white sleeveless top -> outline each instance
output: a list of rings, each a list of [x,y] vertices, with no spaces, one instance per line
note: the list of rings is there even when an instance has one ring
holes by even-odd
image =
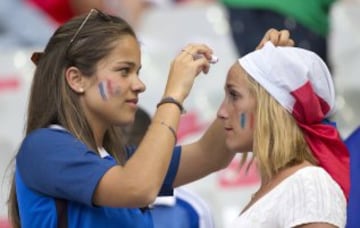
[[[231,228],[288,228],[308,223],[317,222],[329,223],[341,228],[345,227],[346,219],[346,199],[340,187],[331,177],[326,171],[319,167],[310,166],[301,169],[285,179],[269,192],[261,198],[232,222]]]

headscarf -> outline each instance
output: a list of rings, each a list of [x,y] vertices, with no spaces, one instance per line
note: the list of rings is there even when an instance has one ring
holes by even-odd
[[[269,92],[273,98],[279,102],[282,106],[292,114],[298,125],[302,130],[305,138],[314,156],[318,161],[320,166],[324,168],[339,185],[348,199],[350,185],[349,176],[349,153],[335,126],[328,123],[327,119],[335,110],[335,90],[331,75],[326,65],[318,55],[308,50],[295,47],[275,47],[271,42],[267,42],[263,48],[250,53],[239,59],[240,64],[250,76]]]

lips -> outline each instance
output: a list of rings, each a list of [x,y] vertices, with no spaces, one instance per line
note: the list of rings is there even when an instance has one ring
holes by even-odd
[[[232,131],[234,129],[230,127],[224,127],[224,130],[227,132]]]
[[[224,127],[225,134],[228,136],[233,134],[233,130],[235,130],[231,127]]]
[[[131,103],[137,105],[138,101],[138,99],[136,98],[132,99],[130,99],[126,100],[126,103]]]

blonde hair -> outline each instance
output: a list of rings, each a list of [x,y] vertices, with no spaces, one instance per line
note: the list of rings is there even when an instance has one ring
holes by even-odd
[[[305,139],[301,129],[298,126],[293,116],[274,99],[264,88],[249,75],[246,72],[245,80],[248,86],[251,94],[256,98],[257,102],[255,117],[255,123],[253,147],[253,153],[260,171],[262,178],[269,179],[278,173],[282,169],[302,162],[306,160],[313,164],[317,163]],[[246,152],[244,157],[246,160],[247,154]],[[242,165],[245,163],[242,160]]]

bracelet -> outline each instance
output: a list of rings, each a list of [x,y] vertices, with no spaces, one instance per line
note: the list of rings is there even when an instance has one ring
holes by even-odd
[[[186,112],[186,111],[181,103],[172,97],[164,97],[164,99],[163,97],[159,103],[158,103],[156,107],[157,107],[157,108],[163,104],[170,103],[175,104],[180,110],[181,114],[187,113]]]
[[[177,142],[177,137],[176,132],[174,128],[167,124],[162,121],[160,122],[152,122],[154,123],[158,123],[168,128],[171,132],[174,137],[175,141],[174,145],[175,144],[176,146]]]

